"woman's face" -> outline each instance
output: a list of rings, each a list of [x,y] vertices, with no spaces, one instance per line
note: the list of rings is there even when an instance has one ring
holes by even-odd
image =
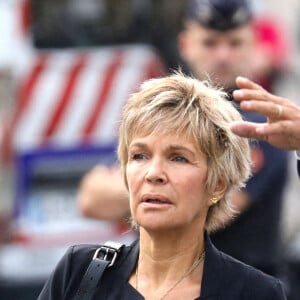
[[[126,168],[126,173],[128,184],[132,217],[137,224],[149,230],[162,229],[184,228],[189,226],[204,227],[205,221],[211,198],[206,191],[205,184],[207,177],[207,164],[205,156],[200,151],[192,140],[188,140],[183,136],[159,134],[160,135],[139,135],[134,137],[129,145],[128,162]]]

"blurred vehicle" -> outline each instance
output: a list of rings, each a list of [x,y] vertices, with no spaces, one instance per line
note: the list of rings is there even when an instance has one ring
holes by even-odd
[[[118,1],[88,1],[84,2],[75,0],[51,1],[6,0],[0,3],[1,30],[8,41],[0,46],[0,69],[10,75],[12,89],[9,109],[2,110],[1,139],[2,178],[12,172],[11,182],[12,190],[12,219],[10,225],[10,241],[0,246],[0,290],[2,299],[36,299],[41,287],[62,254],[70,244],[95,242],[100,243],[110,239],[128,242],[132,239],[123,224],[88,220],[81,216],[76,206],[76,194],[78,182],[84,173],[99,162],[108,165],[115,163],[116,129],[122,105],[143,80],[164,74],[166,67],[160,54],[147,39],[147,35],[139,24],[144,25],[148,22],[144,12],[139,5],[132,11],[124,11],[123,20],[120,25]]]

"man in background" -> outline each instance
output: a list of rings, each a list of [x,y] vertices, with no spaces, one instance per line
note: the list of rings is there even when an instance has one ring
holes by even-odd
[[[253,176],[249,181],[246,188],[233,196],[233,205],[242,212],[234,223],[213,235],[212,239],[215,245],[227,253],[270,274],[279,276],[280,250],[280,223],[284,189],[287,173],[287,154],[283,151],[277,149],[264,142],[254,142],[252,146]],[[181,55],[193,74],[200,79],[204,79],[207,73],[213,82],[226,89],[229,93],[236,88],[235,79],[240,74],[251,78],[256,72],[255,56],[256,50],[253,16],[247,1],[203,0],[191,0],[189,4],[184,30],[179,34],[178,42]],[[265,118],[260,115],[248,113],[244,113],[244,118],[256,122],[263,122]]]

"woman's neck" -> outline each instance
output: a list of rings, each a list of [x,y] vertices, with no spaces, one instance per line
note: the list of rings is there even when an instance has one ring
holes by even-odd
[[[142,293],[147,298],[151,299],[152,295],[155,299],[160,299],[164,293],[178,293],[181,288],[186,292],[198,296],[200,288],[203,269],[204,253],[204,236],[195,234],[191,237],[180,238],[180,235],[168,235],[168,237],[160,235],[157,237],[141,229],[140,234],[140,250],[137,268],[130,281],[130,283]]]
[[[155,261],[181,260],[183,256],[187,258],[188,256],[192,259],[198,254],[204,250],[204,233],[196,234],[195,231],[188,235],[187,233],[181,234],[179,230],[173,232],[157,233],[148,232],[141,228],[140,231],[140,255],[147,256]],[[197,231],[201,233],[201,230]]]

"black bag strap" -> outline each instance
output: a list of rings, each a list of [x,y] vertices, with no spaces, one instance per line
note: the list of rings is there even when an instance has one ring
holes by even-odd
[[[124,244],[119,243],[111,241],[108,241],[102,246],[96,250],[92,259],[88,267],[80,284],[76,294],[74,300],[90,300],[94,294],[97,284],[101,278],[106,268],[113,266]]]

